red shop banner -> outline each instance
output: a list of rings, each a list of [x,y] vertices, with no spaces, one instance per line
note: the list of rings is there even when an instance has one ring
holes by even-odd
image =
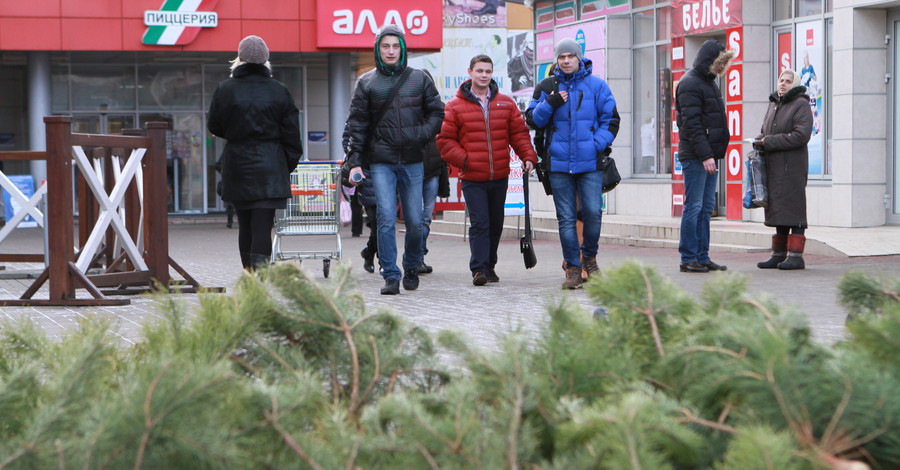
[[[742,26],[742,0],[671,0],[672,20],[671,24],[673,37],[678,37]]]
[[[408,49],[419,50],[440,50],[443,41],[442,14],[442,3],[438,0],[383,2],[373,2],[369,0],[335,0],[317,2],[317,19],[318,47],[336,49],[372,49],[378,31],[384,24],[394,24],[404,32]]]

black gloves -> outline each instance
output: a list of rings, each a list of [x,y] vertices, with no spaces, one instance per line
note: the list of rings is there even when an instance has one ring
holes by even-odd
[[[565,101],[559,93],[553,93],[547,97],[545,101],[554,108],[557,108],[565,103]]]

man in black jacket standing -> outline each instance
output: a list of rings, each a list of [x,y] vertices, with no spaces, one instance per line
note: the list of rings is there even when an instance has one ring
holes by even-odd
[[[407,51],[403,32],[396,25],[385,25],[376,37],[374,50],[376,67],[359,78],[352,100],[347,128],[350,137],[348,157],[351,181],[357,173],[362,174],[362,167],[367,166],[374,185],[377,207],[378,253],[385,285],[381,290],[382,295],[397,295],[402,274],[397,265],[397,249],[395,227],[398,194],[406,228],[402,283],[405,290],[416,290],[419,284],[418,268],[423,259],[422,236],[423,210],[423,157],[425,146],[439,132],[444,114],[444,105],[432,80],[420,70],[407,69]],[[391,98],[392,89],[403,80]]]
[[[681,272],[702,273],[718,270],[725,271],[726,267],[713,262],[709,257],[710,219],[716,202],[717,162],[725,156],[730,135],[728,128],[725,104],[715,80],[726,72],[734,55],[733,51],[725,49],[723,45],[713,40],[708,40],[701,47],[690,70],[681,79],[676,89],[676,115],[679,132],[678,159],[683,169],[684,183],[684,198],[679,247]]]

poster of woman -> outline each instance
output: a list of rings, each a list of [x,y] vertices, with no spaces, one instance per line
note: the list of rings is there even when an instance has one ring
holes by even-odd
[[[813,127],[811,139],[808,144],[809,158],[809,175],[819,175],[830,172],[830,162],[826,160],[824,141],[824,102],[825,88],[824,75],[820,75],[816,72],[824,70],[824,37],[822,23],[818,21],[797,24],[795,39],[796,60],[795,69],[799,71],[801,76],[801,84],[807,88],[807,93],[810,97],[810,106],[813,113]]]

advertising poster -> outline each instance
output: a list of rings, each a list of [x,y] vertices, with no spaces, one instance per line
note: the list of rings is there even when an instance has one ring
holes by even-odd
[[[511,158],[507,192],[504,208],[504,216],[520,216],[525,215],[524,190],[524,185],[522,163],[520,159],[511,150],[510,153]]]
[[[628,0],[583,0],[581,3],[581,19],[588,19],[628,10]]]
[[[7,177],[26,199],[30,199],[34,194],[34,183],[32,175],[7,175]],[[13,198],[9,192],[3,189],[3,201],[5,209],[5,220],[10,221],[21,209],[20,201]],[[18,227],[38,227],[37,221],[29,214],[24,217],[22,221],[18,224]]]
[[[810,97],[810,106],[813,113],[813,123],[812,136],[808,144],[809,160],[809,174],[819,175],[824,173],[824,137],[823,133],[824,117],[823,101],[825,86],[824,75],[817,75],[825,70],[824,51],[824,37],[822,24],[819,20],[796,24],[795,45],[796,56],[795,68],[801,75],[801,84],[807,88],[807,93]]]
[[[531,31],[525,30],[509,30],[507,40],[508,55],[509,59],[507,65],[507,77],[509,78],[510,94],[517,103],[520,110],[524,111],[531,99],[535,84],[534,69],[534,59],[535,55],[533,35]]]
[[[445,0],[443,8],[443,24],[445,28],[505,28],[507,24],[506,17],[506,0]]]

